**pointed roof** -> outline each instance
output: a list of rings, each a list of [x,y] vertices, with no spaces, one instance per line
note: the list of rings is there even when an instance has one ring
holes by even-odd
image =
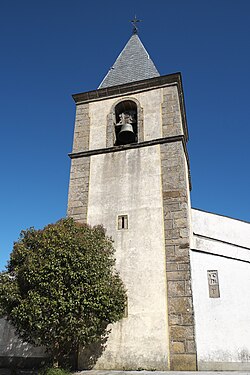
[[[98,89],[114,86],[155,77],[161,76],[160,75],[155,66],[149,55],[137,34],[135,32],[131,37],[111,68],[99,86]]]

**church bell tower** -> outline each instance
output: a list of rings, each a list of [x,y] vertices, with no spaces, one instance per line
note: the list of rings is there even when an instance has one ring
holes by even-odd
[[[186,144],[188,139],[182,83],[180,73],[160,76],[154,64],[134,28],[134,32],[97,90],[73,95],[76,106],[76,113],[73,150],[70,155],[71,165],[68,205],[68,215],[81,222],[85,222],[91,225],[103,224],[114,241],[117,268],[127,289],[128,301],[128,309],[126,317],[112,326],[106,348],[95,363],[94,369],[139,370],[196,370],[196,352],[190,266],[190,185],[189,162]],[[78,366],[84,368],[84,355],[80,353]]]

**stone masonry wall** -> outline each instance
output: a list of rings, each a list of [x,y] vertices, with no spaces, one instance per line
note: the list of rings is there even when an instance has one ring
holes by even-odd
[[[89,134],[90,124],[89,109],[89,105],[88,103],[86,104],[77,105],[76,110],[75,127],[74,131],[73,150],[74,153],[82,151],[87,151],[89,148]]]
[[[90,157],[82,157],[80,158],[72,159],[71,164],[70,181],[69,185],[68,202],[68,206],[67,215],[71,217],[76,221],[87,222],[87,213],[88,199],[89,185],[90,163]]]
[[[90,162],[90,157],[83,157],[81,158],[72,159],[71,164],[70,178],[68,198],[68,206],[67,215],[74,218],[76,221],[87,222],[87,214],[88,196],[89,184]],[[76,114],[74,135],[73,148],[73,152],[75,153],[83,151],[87,151],[89,148],[89,131],[90,127],[89,108],[89,104],[83,104],[76,107]]]
[[[185,155],[181,140],[180,142],[161,144],[161,151],[162,184],[163,206],[165,233],[166,265],[167,275],[168,311],[170,350],[170,370],[196,370],[196,351],[194,327],[194,319],[192,295],[190,267],[190,214],[189,191],[187,171]]]
[[[161,107],[162,113],[162,136],[165,137],[183,135],[183,131],[181,115],[179,104],[178,93],[177,86],[172,86],[163,88],[163,94],[162,109]]]

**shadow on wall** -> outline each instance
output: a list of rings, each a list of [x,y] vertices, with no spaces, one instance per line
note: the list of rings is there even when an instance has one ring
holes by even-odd
[[[35,347],[19,339],[15,333],[14,327],[5,319],[1,317],[0,322],[0,369],[6,368],[14,370],[17,369],[36,369],[43,366],[48,363],[50,363],[50,359],[44,348],[40,347]],[[106,347],[106,344],[110,331],[104,328],[102,335],[98,341],[80,349],[76,359],[73,354],[71,358],[65,359],[65,364],[71,364],[72,368],[81,369],[92,369],[102,354]],[[64,360],[63,361],[59,364],[63,364]],[[67,361],[70,360],[70,363]]]
[[[93,369],[93,368],[97,362],[98,358],[99,359],[106,348],[106,345],[110,331],[110,330],[105,332],[107,333],[101,337],[98,341],[80,349],[78,355],[78,370],[88,370]]]
[[[15,333],[15,330],[7,320],[1,317],[0,322],[0,368],[9,368],[13,369],[20,368],[35,368],[39,367],[43,365],[49,361],[48,355],[45,353],[45,349],[40,347],[35,347],[19,339]]]

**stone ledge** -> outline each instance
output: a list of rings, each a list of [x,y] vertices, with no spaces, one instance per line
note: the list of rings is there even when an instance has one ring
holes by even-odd
[[[135,92],[158,88],[159,87],[163,87],[166,85],[179,85],[182,91],[181,73],[174,73],[176,74],[171,74],[152,78],[123,84],[86,92],[82,93],[74,94],[72,96],[76,104],[80,104],[87,103],[94,100],[99,100],[115,96],[122,95]]]
[[[124,145],[108,147],[106,148],[96,149],[84,151],[74,153],[74,152],[69,154],[69,157],[72,159],[100,154],[107,153],[123,151],[130,149],[145,147],[152,146],[158,144],[170,143],[177,142],[182,142],[184,149],[184,150],[187,155],[186,143],[183,135],[179,135],[179,136],[168,137],[162,138],[158,138],[153,140],[140,142],[139,143],[135,143]]]

